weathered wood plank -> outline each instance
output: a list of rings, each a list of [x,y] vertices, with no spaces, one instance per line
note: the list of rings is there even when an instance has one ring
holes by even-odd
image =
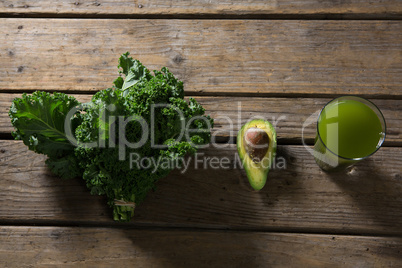
[[[316,124],[305,125],[306,120],[313,115],[315,119],[319,116],[317,114],[330,99],[310,98],[257,98],[235,97],[207,97],[197,96],[196,99],[206,108],[206,113],[211,115],[215,120],[215,126],[213,130],[214,139],[220,142],[226,142],[235,143],[235,139],[238,131],[242,125],[253,118],[263,118],[271,122],[277,130],[278,139],[279,143],[297,143],[302,144],[302,136],[306,143],[312,143],[315,137],[316,131]],[[388,100],[374,99],[373,101],[381,110],[386,118],[387,126],[387,135],[385,145],[402,145],[402,135],[401,131],[402,121],[402,112],[401,101],[397,100]],[[1,93],[0,96],[0,133],[9,133],[13,130],[8,113],[9,108],[13,99],[22,95]],[[80,102],[88,102],[92,95],[74,95]]]
[[[49,0],[30,1],[18,0],[2,0],[0,3],[0,13],[7,13],[33,15],[41,14],[66,15],[73,14],[80,15],[185,15],[189,14],[204,15],[251,15],[274,14],[400,14],[402,10],[401,2],[396,0],[368,1],[364,1],[352,0],[348,1],[312,0],[296,1],[288,0],[254,0],[250,1],[234,0],[225,0],[221,1],[201,0],[184,1],[174,0],[145,0],[139,1],[117,0],[77,1],[69,0],[60,0],[56,2]]]
[[[281,96],[295,94],[335,95],[350,94],[387,97],[400,97],[402,93],[402,60],[402,24],[398,21],[332,21],[226,20],[88,20],[72,19],[0,19],[0,35],[3,39],[0,45],[0,91],[29,90],[96,91],[110,86],[117,75],[117,60],[120,54],[129,51],[151,69],[159,69],[165,65],[185,83],[187,93],[208,94],[253,94]]]
[[[173,171],[169,176],[159,181],[158,186],[136,210],[136,214],[129,226],[162,226],[247,229],[263,229],[307,232],[401,234],[402,228],[402,187],[401,172],[402,148],[383,147],[373,156],[349,171],[335,174],[327,174],[321,171],[315,163],[313,157],[301,146],[279,146],[277,160],[269,175],[266,187],[260,192],[253,191],[249,185],[245,174],[236,160],[236,152],[233,145],[226,148],[217,148],[203,149],[185,169]],[[0,141],[0,222],[6,223],[15,222],[62,222],[72,224],[113,224],[111,213],[103,197],[91,196],[87,190],[83,181],[79,179],[65,181],[53,176],[44,164],[45,157],[29,151],[20,141]]]
[[[251,233],[223,231],[192,231],[170,230],[148,230],[101,228],[33,227],[14,227],[2,226],[0,230],[0,266],[5,267],[21,267],[29,266],[42,267],[55,266],[59,267],[70,266],[85,266],[108,267],[115,266],[158,267],[301,267],[400,267],[402,263],[400,255],[402,248],[402,239],[397,237],[378,237],[296,234],[255,232]]]

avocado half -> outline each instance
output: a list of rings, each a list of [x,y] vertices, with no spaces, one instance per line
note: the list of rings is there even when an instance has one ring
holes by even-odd
[[[275,158],[277,143],[276,131],[270,122],[260,119],[256,120],[253,120],[247,123],[239,130],[237,138],[237,147],[239,155],[248,178],[249,182],[253,189],[257,190],[261,190],[264,186],[266,182],[268,173]]]

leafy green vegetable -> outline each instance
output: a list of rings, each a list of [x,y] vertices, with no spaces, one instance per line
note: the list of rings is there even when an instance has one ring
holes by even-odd
[[[17,129],[12,133],[15,139],[21,140],[33,151],[37,153],[48,155],[47,164],[54,172],[63,178],[78,176],[82,173],[73,158],[75,148],[68,140],[65,134],[64,126],[67,113],[74,107],[80,103],[74,98],[61,93],[50,94],[45,92],[35,92],[31,95],[23,94],[22,97],[14,100],[10,109],[9,113],[12,125]],[[70,118],[73,126],[78,124],[76,115]]]
[[[48,156],[46,163],[54,173],[63,178],[82,177],[92,194],[107,195],[108,203],[113,209],[113,218],[118,221],[129,221],[134,214],[135,206],[142,202],[149,191],[155,188],[155,183],[171,171],[183,156],[189,153],[194,153],[199,145],[206,144],[210,142],[210,129],[213,125],[213,120],[208,116],[204,116],[205,109],[191,97],[187,103],[184,99],[183,83],[175,78],[165,67],[158,71],[154,71],[154,75],[137,60],[133,60],[127,52],[119,58],[120,73],[126,78],[120,76],[114,82],[114,87],[97,92],[89,103],[81,104],[74,98],[61,93],[36,92],[14,100],[9,113],[12,123],[16,130],[13,134],[16,139],[22,140],[31,150]]]

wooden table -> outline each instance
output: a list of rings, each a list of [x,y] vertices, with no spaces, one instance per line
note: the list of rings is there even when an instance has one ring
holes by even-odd
[[[0,6],[0,267],[90,266],[97,267],[385,267],[402,267],[402,102],[402,2],[398,0],[369,1],[273,0],[232,1],[110,0],[83,1],[63,0],[13,1],[3,0]],[[45,157],[31,152],[19,141],[11,140],[12,128],[7,114],[12,99],[24,93],[39,90],[67,92],[82,101],[89,100],[94,92],[109,87],[117,75],[117,58],[127,50],[152,70],[166,66],[184,82],[186,95],[195,97],[217,121],[214,130],[220,148],[212,146],[200,152],[206,157],[228,158],[234,164],[236,151],[234,140],[239,127],[254,116],[263,117],[274,123],[278,134],[278,157],[285,160],[286,167],[272,170],[265,188],[258,193],[252,190],[242,169],[236,166],[225,169],[192,167],[183,174],[177,170],[158,182],[158,186],[136,210],[136,215],[130,223],[120,224],[113,221],[104,197],[90,195],[82,180],[60,180],[45,167]],[[376,154],[349,171],[330,175],[321,171],[301,141],[303,123],[330,99],[345,94],[364,96],[378,105],[384,114],[388,125],[386,143]],[[304,128],[304,139],[311,147],[315,134],[314,125]]]

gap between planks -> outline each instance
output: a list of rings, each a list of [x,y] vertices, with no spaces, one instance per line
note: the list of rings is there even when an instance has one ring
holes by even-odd
[[[38,18],[61,19],[114,19],[112,20],[121,19],[123,20],[128,19],[145,19],[143,20],[151,19],[155,20],[162,19],[199,20],[278,20],[376,20],[380,21],[389,20],[402,20],[402,14],[398,13],[381,13],[375,14],[359,13],[351,14],[343,13],[335,14],[331,13],[315,14],[312,13],[308,14],[240,14],[236,15],[232,14],[193,14],[189,13],[175,14],[91,14],[69,13],[31,13],[27,14],[13,13],[0,13],[0,18],[22,18],[33,19]]]
[[[397,237],[402,238],[402,234],[393,234],[385,233],[350,231],[346,232],[341,230],[333,229],[296,228],[267,227],[267,228],[234,227],[230,228],[226,227],[200,227],[176,224],[171,226],[164,224],[144,223],[134,224],[135,219],[129,223],[121,223],[115,222],[111,223],[103,222],[98,223],[90,222],[59,221],[55,220],[0,220],[0,227],[41,227],[80,228],[108,228],[116,230],[132,230],[167,231],[179,231],[202,232],[218,232],[220,231],[228,233],[254,233],[289,234],[337,236],[364,237]]]
[[[271,93],[266,93],[262,92],[254,93],[230,92],[197,92],[191,91],[184,95],[188,98],[193,97],[236,97],[259,98],[286,98],[290,99],[301,98],[316,98],[320,99],[329,98],[331,99],[347,95],[347,94],[321,93],[323,94],[317,93],[277,93],[279,92]],[[3,88],[5,89],[0,89],[0,94],[20,94],[25,93],[30,94],[37,91],[43,91],[51,93],[58,92],[67,94],[82,95],[93,95],[99,91],[87,90],[57,90],[27,89],[17,90],[9,89]],[[393,100],[402,100],[402,95],[398,95],[394,96],[387,94],[367,94],[363,93],[361,94],[348,94],[353,96],[358,96],[364,98],[370,99]]]

